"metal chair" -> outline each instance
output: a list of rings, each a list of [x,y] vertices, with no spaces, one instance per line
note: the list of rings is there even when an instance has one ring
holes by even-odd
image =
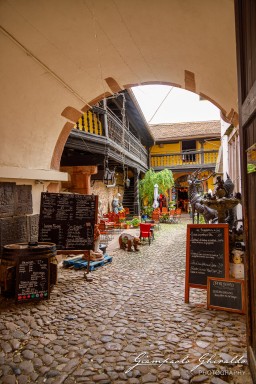
[[[170,220],[170,212],[169,212],[167,207],[163,207],[162,210],[162,212],[160,214],[161,222],[169,222]]]
[[[176,223],[176,217],[175,210],[171,210],[170,212],[170,216],[169,221],[172,223]]]
[[[120,219],[119,218],[119,214],[115,214],[113,221],[114,221],[114,228],[115,232],[120,233],[122,232]]]
[[[107,243],[113,239],[113,236],[110,230],[107,229],[105,224],[106,223],[102,222],[100,224],[99,222],[100,239],[100,243],[109,244]]]
[[[150,229],[152,236],[152,240],[156,239],[155,238],[154,236],[155,222],[154,220],[148,220],[148,219],[144,222],[147,224],[151,224],[151,228]]]
[[[152,237],[153,239],[151,228],[152,225],[149,223],[141,223],[140,226],[140,239],[143,239],[148,238],[149,244],[150,246],[151,242]]]
[[[154,213],[153,211],[152,215],[152,219],[156,225],[159,231],[160,229],[160,213]]]
[[[179,223],[181,219],[181,210],[182,209],[178,208],[175,210],[176,222],[177,223]]]
[[[126,216],[127,215],[131,214],[130,213],[130,209],[128,208],[124,208]]]

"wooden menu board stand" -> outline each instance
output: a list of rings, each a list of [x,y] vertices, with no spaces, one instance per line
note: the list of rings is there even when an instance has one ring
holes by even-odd
[[[189,303],[189,294],[190,288],[207,289],[207,277],[225,278],[229,278],[229,243],[228,224],[191,224],[187,226],[186,262],[185,298],[185,303]]]
[[[215,309],[220,310],[225,310],[231,312],[241,313],[245,313],[244,285],[244,280],[232,279],[208,278],[207,299],[207,308]]]
[[[94,227],[97,222],[98,206],[98,196],[94,195],[89,195],[65,193],[50,193],[46,192],[41,194],[41,201],[39,225],[39,241],[46,242],[50,241],[56,244],[57,250],[66,253],[66,251],[78,253],[77,251],[86,254],[88,262],[87,267],[87,274],[89,274],[90,268],[90,250],[94,250]]]

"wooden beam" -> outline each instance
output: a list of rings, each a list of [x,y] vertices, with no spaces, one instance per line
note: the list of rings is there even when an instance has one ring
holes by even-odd
[[[186,70],[184,71],[185,79],[185,89],[192,92],[196,92],[196,85],[195,74],[193,72]]]
[[[117,93],[122,91],[122,89],[118,83],[114,78],[110,77],[106,78],[105,79],[105,80],[109,87],[113,93]]]
[[[256,362],[255,355],[250,345],[248,348],[248,359],[250,363],[250,369],[253,380],[253,382],[256,382]]]
[[[256,111],[256,81],[255,81],[246,98],[242,105],[242,117],[241,115],[242,126],[245,126],[254,115],[255,115]]]

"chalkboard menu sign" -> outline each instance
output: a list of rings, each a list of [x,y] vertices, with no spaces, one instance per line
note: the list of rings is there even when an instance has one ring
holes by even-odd
[[[208,308],[230,311],[232,312],[245,313],[244,302],[244,281],[242,280],[228,279],[208,278],[207,304]]]
[[[26,257],[18,259],[16,267],[16,292],[15,294],[17,303],[25,302],[41,300],[49,299],[50,295],[50,276],[49,261],[49,257],[37,256],[26,256]]]
[[[93,195],[69,194],[61,193],[42,193],[41,198],[41,204],[39,224],[39,242],[51,242],[55,243],[58,249],[68,249],[73,250],[77,249],[84,250],[88,250],[93,249],[94,237],[94,226],[96,222],[96,217],[98,206],[98,197]]]
[[[186,277],[185,298],[185,302],[189,302],[189,287],[207,289],[207,277],[214,277],[223,278],[229,276],[229,258],[228,247],[229,243],[228,236],[228,224],[192,224],[187,226],[187,239],[186,262]]]

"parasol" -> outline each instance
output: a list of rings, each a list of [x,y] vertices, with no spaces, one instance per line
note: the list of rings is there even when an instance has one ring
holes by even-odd
[[[154,187],[154,197],[153,208],[155,209],[159,207],[158,196],[159,198],[158,189],[158,184],[155,184]]]

